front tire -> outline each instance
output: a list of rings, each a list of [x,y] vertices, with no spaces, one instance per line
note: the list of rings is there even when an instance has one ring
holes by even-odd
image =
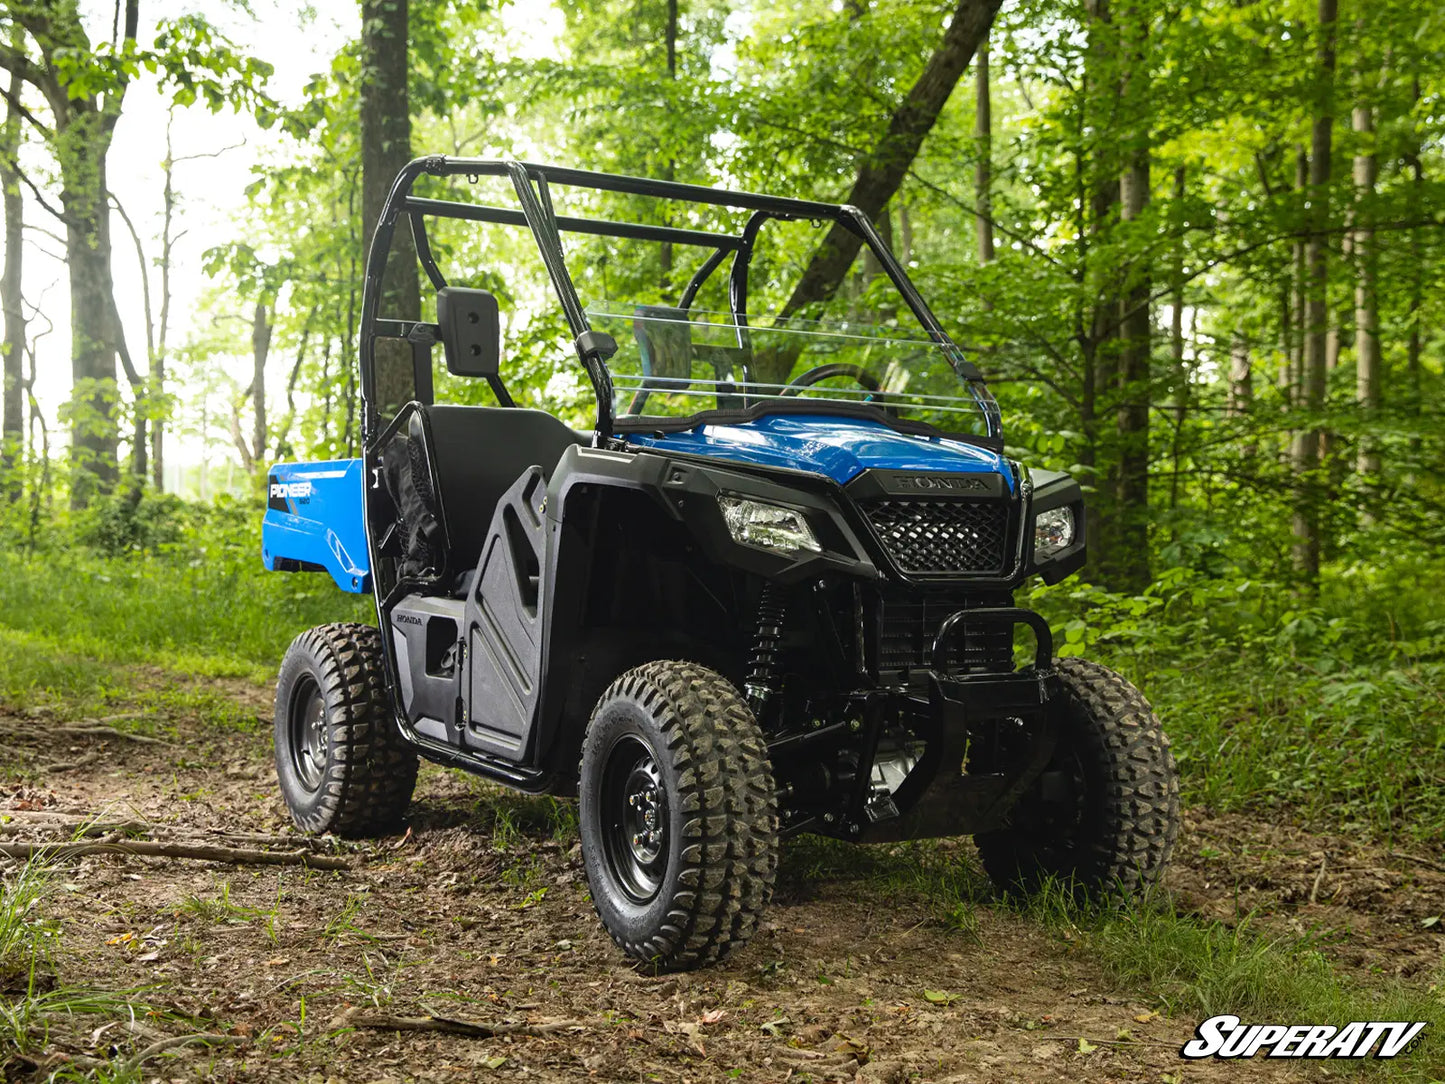
[[[419,760],[400,736],[385,687],[381,635],[375,627],[353,623],[334,623],[313,628],[295,638],[284,657],[277,683],[273,734],[276,766],[281,792],[295,824],[304,831],[358,837],[386,834],[403,819],[415,785]]]
[[[776,795],[764,738],[753,716],[731,683],[714,671],[690,662],[656,661],[626,672],[609,687],[597,704],[583,742],[579,788],[579,813],[583,856],[593,902],[606,930],[627,954],[659,970],[687,970],[722,959],[750,938],[772,894],[778,858]]]
[[[1166,865],[1180,827],[1178,776],[1169,743],[1147,699],[1126,679],[1100,664],[1074,658],[1055,661],[1064,696],[1058,742],[1046,771],[1019,799],[1007,828],[977,835],[976,842],[985,871],[1001,887],[1033,893],[1052,879],[1079,896],[1137,895],[1159,879]]]

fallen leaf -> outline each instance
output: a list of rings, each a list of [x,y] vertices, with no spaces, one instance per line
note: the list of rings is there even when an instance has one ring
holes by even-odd
[[[135,940],[135,933],[127,932],[107,940],[105,943],[110,946],[120,945],[129,943]]]
[[[1129,1028],[1121,1028],[1117,1030],[1116,1036],[1116,1040],[1123,1042],[1126,1041],[1132,1041],[1132,1034]]]
[[[1133,1019],[1140,1024],[1149,1023],[1158,1018],[1160,1014],[1156,1011],[1151,1010],[1134,1015]]]
[[[1086,1039],[1081,1036],[1078,1040],[1078,1052],[1086,1055],[1095,1052],[1099,1047],[1095,1044],[1091,1043]]]
[[[498,1070],[506,1064],[507,1058],[503,1056],[494,1056],[483,1060],[480,1064],[484,1068],[491,1070]]]
[[[715,1024],[720,1022],[726,1017],[726,1010],[720,1009],[713,1009],[703,1013],[699,1020],[699,1022],[705,1025]]]
[[[924,999],[933,1004],[946,1006],[959,999],[962,995],[936,990],[929,990],[925,989],[923,992]]]
[[[760,1030],[775,1037],[781,1037],[784,1033],[784,1028],[791,1023],[790,1019],[786,1017],[781,1017],[760,1025]]]
[[[1436,915],[1425,918],[1420,925],[1425,928],[1431,928],[1437,925],[1441,922],[1441,915]]]

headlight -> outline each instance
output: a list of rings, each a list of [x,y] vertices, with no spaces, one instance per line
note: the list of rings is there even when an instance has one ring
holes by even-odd
[[[728,529],[735,542],[781,553],[820,552],[822,548],[801,512],[791,508],[746,498],[719,495],[718,500]]]
[[[1072,509],[1067,506],[1042,512],[1035,517],[1034,526],[1034,557],[1036,561],[1046,559],[1066,549],[1073,543],[1075,536],[1075,521]]]

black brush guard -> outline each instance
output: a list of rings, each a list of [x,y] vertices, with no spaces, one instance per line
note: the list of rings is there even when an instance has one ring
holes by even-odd
[[[839,814],[810,814],[790,819],[784,826],[785,832],[809,831],[859,842],[885,842],[975,834],[1003,826],[1016,802],[1048,765],[1058,740],[1058,712],[1050,710],[1059,698],[1057,676],[1053,667],[1051,634],[1044,619],[1032,611],[1011,607],[960,609],[943,620],[934,638],[931,670],[916,671],[908,688],[881,689],[861,694],[861,749],[858,769],[844,810]],[[1037,637],[1033,665],[1010,673],[949,673],[946,666],[951,639],[966,628],[1027,625]],[[892,812],[880,817],[870,778],[886,720],[906,710],[927,750],[891,797]],[[970,740],[988,721],[1017,718],[1027,733],[1029,756],[1007,772],[964,772]],[[820,746],[841,736],[843,723],[810,733],[789,736],[769,745],[772,756],[795,755],[807,746]]]

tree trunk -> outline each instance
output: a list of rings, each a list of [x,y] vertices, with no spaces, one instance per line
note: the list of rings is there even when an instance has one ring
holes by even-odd
[[[959,0],[949,24],[925,68],[891,116],[886,132],[861,163],[845,202],[860,209],[871,221],[877,218],[898,190],[926,137],[989,28],[1003,0]],[[786,318],[831,299],[846,276],[861,246],[861,238],[840,224],[834,223],[813,255],[779,316]],[[758,376],[762,382],[785,381],[792,359],[773,359]]]
[[[1227,415],[1234,417],[1246,417],[1251,411],[1253,396],[1253,388],[1251,358],[1248,338],[1241,332],[1236,330],[1231,344],[1227,407]]]
[[[676,83],[676,51],[679,23],[679,0],[667,0],[664,32],[666,72],[669,83]],[[672,242],[663,242],[660,247],[661,288],[665,295],[670,290],[674,259]],[[664,180],[673,181],[675,174],[675,159],[669,158],[664,171]],[[663,224],[669,224],[665,209]]]
[[[1373,228],[1370,224],[1376,178],[1376,158],[1373,143],[1374,121],[1372,107],[1358,104],[1353,111],[1353,129],[1367,141],[1354,159],[1353,170],[1356,204],[1352,246],[1356,270],[1355,303],[1355,338],[1357,369],[1357,400],[1367,426],[1378,412],[1381,402],[1381,346],[1379,334]],[[1357,469],[1362,476],[1377,478],[1381,469],[1379,446],[1373,435],[1366,433],[1358,445]]]
[[[23,201],[14,165],[21,141],[20,117],[11,104],[0,135],[0,182],[3,186],[5,244],[4,270],[0,280],[0,305],[3,309],[4,325],[3,360],[3,420],[0,424],[0,492],[12,503],[21,496],[21,486],[17,470],[24,444],[24,393],[25,387],[24,358],[27,330],[23,304]],[[18,102],[22,83],[17,75],[9,80],[9,99]]]
[[[412,157],[408,86],[408,0],[362,0],[362,69],[360,88],[363,234],[369,247],[387,195],[398,173]],[[421,316],[417,257],[408,224],[399,220],[383,278],[378,314],[383,317],[418,320]],[[398,340],[378,340],[376,354],[376,405],[382,418],[388,417],[415,395],[411,346]]]
[[[162,247],[160,265],[160,300],[153,354],[150,367],[151,394],[156,402],[164,403],[171,296],[171,271],[174,242],[173,228],[176,204],[174,185],[174,160],[171,125],[172,115],[168,115],[166,131],[166,156],[164,164]],[[166,414],[158,409],[152,419],[151,442],[151,463],[154,487],[158,493],[164,491],[164,439]]]
[[[992,131],[988,37],[986,33],[978,46],[975,62],[976,76],[975,142],[977,159],[975,169],[975,198],[978,260],[982,265],[993,261],[995,254],[992,217],[991,183],[992,173],[991,161]],[[992,307],[986,297],[984,306]]]
[[[1315,87],[1315,107],[1310,154],[1308,234],[1305,249],[1305,322],[1303,374],[1303,405],[1312,415],[1307,428],[1296,435],[1293,455],[1296,491],[1293,525],[1295,567],[1309,586],[1318,585],[1321,548],[1321,480],[1319,476],[1322,434],[1319,418],[1325,403],[1327,367],[1326,357],[1328,313],[1327,284],[1328,205],[1332,153],[1336,0],[1318,0],[1319,38]]]
[[[1411,244],[1413,272],[1407,309],[1407,324],[1409,329],[1407,341],[1406,380],[1410,412],[1418,417],[1423,408],[1421,379],[1422,333],[1421,326],[1425,261],[1420,227],[1411,230]],[[1408,160],[1412,176],[1412,196],[1416,207],[1424,206],[1424,187],[1422,158],[1424,142],[1417,137],[1410,149]],[[1417,74],[1413,80],[1413,101],[1418,105],[1421,95],[1420,79]]]
[[[1306,248],[1304,238],[1298,237],[1292,247],[1292,272],[1289,323],[1286,347],[1285,367],[1281,374],[1281,382],[1286,406],[1297,406],[1303,401],[1302,384],[1305,316],[1306,272],[1305,254]],[[1294,188],[1299,214],[1303,217],[1309,179],[1309,152],[1302,146],[1297,150]]]
[[[1086,0],[1088,40],[1085,61],[1085,77],[1078,116],[1076,171],[1079,210],[1078,257],[1081,285],[1096,280],[1098,291],[1088,309],[1081,309],[1078,320],[1081,363],[1080,390],[1080,424],[1084,439],[1079,459],[1088,483],[1095,485],[1094,502],[1086,521],[1086,543],[1091,554],[1098,555],[1089,574],[1105,582],[1111,578],[1107,556],[1114,551],[1113,538],[1116,521],[1115,488],[1112,484],[1113,433],[1100,422],[1114,405],[1108,393],[1117,385],[1118,367],[1114,329],[1119,306],[1117,277],[1112,270],[1092,267],[1089,256],[1108,229],[1119,197],[1118,177],[1099,163],[1099,145],[1085,138],[1087,130],[1101,130],[1108,122],[1108,114],[1098,107],[1116,94],[1116,49],[1108,0]]]
[[[272,337],[272,328],[266,303],[258,300],[254,310],[252,333],[253,361],[253,379],[252,383],[253,413],[252,461],[254,470],[265,470],[267,465],[265,459],[268,440],[265,369]]]
[[[103,131],[100,113],[78,106],[61,139],[62,203],[67,217],[66,248],[71,304],[72,393],[69,406],[71,431],[71,504],[74,509],[86,507],[95,496],[110,492],[118,476],[116,410],[118,396],[116,355],[112,327],[113,287],[105,154],[108,135]]]
[[[1152,318],[1150,296],[1152,279],[1146,250],[1140,246],[1127,271],[1119,319],[1120,355],[1119,388],[1120,398],[1116,416],[1119,452],[1115,485],[1118,521],[1113,542],[1115,550],[1109,563],[1115,571],[1118,587],[1139,592],[1148,584],[1150,575],[1148,523]],[[1120,215],[1122,223],[1137,221],[1144,213],[1150,198],[1150,115],[1148,107],[1147,23],[1136,7],[1127,12],[1123,29],[1129,39],[1120,93],[1126,113],[1126,168],[1120,179]]]

